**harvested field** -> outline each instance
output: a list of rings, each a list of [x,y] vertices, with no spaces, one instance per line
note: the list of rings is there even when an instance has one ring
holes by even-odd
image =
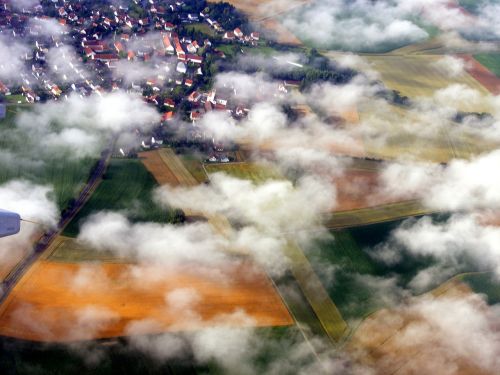
[[[231,4],[243,12],[247,14],[249,18],[253,21],[276,16],[277,15],[291,11],[291,10],[306,4],[312,0],[293,0],[281,2],[277,2],[272,0],[210,0],[208,1],[213,3],[222,2],[226,2]]]
[[[377,170],[355,169],[346,169],[341,176],[335,178],[333,182],[337,191],[337,204],[334,211],[347,211],[393,203],[402,199],[396,199],[381,190],[379,178],[379,173]]]
[[[466,375],[479,374],[492,374],[477,364],[467,360],[467,356],[447,344],[447,338],[441,338],[437,337],[440,327],[431,319],[422,314],[418,306],[422,306],[428,303],[451,303],[469,300],[469,303],[477,303],[480,310],[486,306],[479,306],[479,300],[470,300],[473,295],[469,287],[454,278],[433,291],[416,299],[411,306],[388,310],[382,310],[372,315],[363,322],[357,330],[346,348],[361,362],[371,367],[378,374],[414,374],[429,373],[430,367],[433,367],[431,371],[441,371],[431,365],[436,363],[447,368],[452,364],[453,370],[449,373]],[[440,358],[436,359],[436,353],[440,353]]]
[[[82,265],[43,261],[37,262],[14,289],[0,310],[0,335],[35,341],[60,342],[122,336],[132,334],[150,334],[172,331],[193,330],[220,324],[235,326],[283,326],[295,324],[266,275],[249,261],[235,261],[230,264],[206,268],[194,265],[165,269],[165,267],[122,264],[89,264]]]
[[[296,37],[293,33],[276,19],[272,18],[268,18],[258,22],[263,28],[270,31],[270,37],[277,42],[283,44],[298,46],[302,45],[301,40]]]
[[[199,184],[196,180],[186,168],[180,159],[171,148],[163,148],[158,150],[139,153],[139,156],[148,170],[155,178],[160,185],[166,184],[174,186],[195,186]]]
[[[331,214],[325,218],[325,225],[330,229],[344,228],[360,226],[377,223],[391,221],[403,218],[428,214],[432,213],[427,209],[418,201],[410,200],[412,201],[397,202],[374,207],[370,207],[347,211],[338,211]]]
[[[272,179],[278,179],[282,178],[278,172],[269,166],[245,162],[238,163],[222,163],[206,164],[205,168],[208,174],[222,172],[236,178],[250,180],[257,183]]]
[[[480,63],[481,59],[480,57],[474,58],[470,55],[462,55],[461,58],[466,62],[467,72],[486,88],[489,91],[493,94],[496,95],[500,94],[500,78],[491,71],[485,66]]]
[[[374,69],[378,71],[381,75],[384,83],[388,88],[399,91],[403,95],[407,96],[411,98],[432,96],[436,90],[442,89],[452,84],[463,84],[484,94],[489,92],[473,78],[467,74],[451,78],[443,68],[436,65],[436,63],[442,56],[418,55],[405,56],[403,55],[388,55],[367,55],[363,57],[368,61],[373,64]],[[482,112],[484,108],[461,108],[465,111],[475,111]]]
[[[271,37],[280,43],[292,45],[302,45],[302,42],[289,30],[279,21],[279,16],[289,12],[310,2],[310,0],[295,0],[283,2],[279,2],[268,0],[252,0],[248,1],[242,0],[229,0],[228,2],[246,14],[253,23],[259,24],[265,29],[271,32]],[[220,0],[210,0],[210,2],[220,2]]]
[[[174,173],[172,171],[165,163],[161,157],[159,151],[142,152],[138,154],[146,168],[154,177],[159,184],[162,185],[166,184],[174,186],[178,186],[180,184]]]

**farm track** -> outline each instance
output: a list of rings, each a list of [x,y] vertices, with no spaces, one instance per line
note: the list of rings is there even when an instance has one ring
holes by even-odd
[[[317,317],[329,339],[335,344],[339,342],[348,331],[348,326],[342,317],[338,309],[333,302],[317,276],[307,258],[297,244],[290,241],[285,249],[285,253],[291,261],[291,270],[301,289]]]

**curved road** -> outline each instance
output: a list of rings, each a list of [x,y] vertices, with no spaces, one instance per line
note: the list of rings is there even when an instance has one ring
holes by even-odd
[[[114,139],[101,154],[99,161],[92,171],[87,183],[78,196],[71,207],[65,210],[56,228],[45,232],[35,246],[34,251],[20,262],[16,267],[5,279],[1,284],[0,293],[3,293],[0,297],[0,305],[6,300],[12,290],[29,268],[50,245],[55,238],[59,235],[65,227],[75,216],[88,200],[100,182],[108,166],[112,154]]]

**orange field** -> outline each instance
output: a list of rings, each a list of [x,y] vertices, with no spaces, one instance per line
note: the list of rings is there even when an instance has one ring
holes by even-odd
[[[37,262],[15,288],[0,310],[0,335],[29,340],[49,342],[63,342],[120,336],[134,334],[149,334],[170,331],[193,330],[220,324],[235,326],[282,326],[295,324],[266,275],[248,261],[234,261],[224,266],[205,268],[195,265],[172,268],[119,264],[73,264],[44,261]]]
[[[461,57],[466,63],[467,68],[467,72],[480,83],[489,91],[495,95],[500,94],[500,79],[488,69],[476,60],[470,55],[462,55]]]

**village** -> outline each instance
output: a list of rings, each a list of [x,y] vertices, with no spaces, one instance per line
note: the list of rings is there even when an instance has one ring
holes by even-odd
[[[0,36],[11,44],[21,40],[29,45],[19,57],[25,68],[20,70],[16,78],[0,78],[0,93],[5,103],[18,104],[65,100],[74,94],[83,97],[121,90],[142,95],[143,99],[158,109],[162,120],[155,132],[158,142],[151,142],[151,136],[142,139],[142,148],[155,148],[161,143],[162,128],[166,129],[174,123],[183,123],[183,133],[192,141],[210,141],[213,149],[207,156],[208,161],[229,161],[222,144],[196,125],[208,111],[223,111],[240,120],[248,115],[252,103],[238,101],[233,98],[234,88],[230,87],[218,91],[213,87],[215,70],[212,66],[215,61],[227,59],[222,46],[232,45],[237,52],[244,53],[240,47],[251,48],[264,44],[259,32],[251,29],[231,5],[223,3],[209,4],[204,1],[134,0],[127,6],[116,6],[105,1],[97,7],[94,2],[87,1],[47,0],[32,8],[15,8],[6,0],[0,0]],[[276,88],[275,96],[286,93],[287,82],[281,82]],[[230,14],[224,19],[218,19],[211,15]],[[5,116],[5,104],[1,104],[0,115]],[[288,82],[293,86],[298,86],[298,82]],[[128,150],[120,150],[124,154],[129,154]]]

